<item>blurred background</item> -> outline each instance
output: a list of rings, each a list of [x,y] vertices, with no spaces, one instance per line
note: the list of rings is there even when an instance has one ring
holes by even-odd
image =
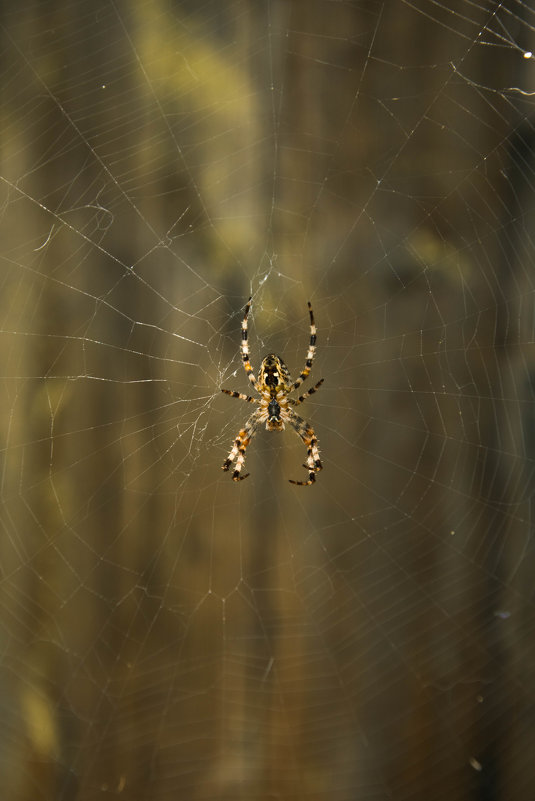
[[[0,785],[8,801],[124,799],[315,799],[319,801],[530,801],[534,798],[535,688],[533,496],[535,456],[534,174],[535,15],[529,3],[336,0],[153,0],[78,0],[19,4],[8,0],[2,7],[0,279],[1,472],[0,477]],[[250,294],[249,339],[254,370],[269,351],[282,356],[296,377],[305,363],[309,336],[307,300],[313,304],[318,330],[317,355],[308,386],[325,377],[323,388],[301,407],[319,437],[324,467],[313,487],[294,487],[287,479],[304,480],[305,449],[294,433],[258,433],[247,451],[247,481],[236,484],[220,468],[251,408],[219,390],[251,391],[239,354],[242,312]]]

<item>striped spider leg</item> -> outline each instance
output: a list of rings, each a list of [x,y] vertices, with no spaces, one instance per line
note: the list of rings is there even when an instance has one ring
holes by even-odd
[[[251,297],[246,306],[241,328],[241,357],[247,377],[260,397],[256,398],[233,390],[222,389],[223,393],[250,403],[258,405],[236,437],[231,450],[221,469],[227,472],[235,461],[232,479],[239,482],[250,474],[241,475],[247,448],[260,425],[264,424],[268,431],[282,431],[288,424],[294,429],[307,448],[307,462],[303,465],[309,474],[306,481],[289,480],[291,484],[307,486],[315,483],[315,475],[322,467],[316,435],[309,423],[295,413],[292,407],[299,405],[318,390],[325,379],[322,379],[306,392],[297,398],[288,397],[292,392],[300,386],[310,373],[316,349],[316,328],[311,303],[308,303],[310,322],[310,337],[305,366],[296,381],[292,381],[290,374],[283,360],[274,354],[268,354],[262,361],[257,381],[249,359],[248,334],[248,315],[251,304]]]
[[[240,429],[228,457],[223,464],[222,469],[227,472],[235,459],[236,463],[232,476],[233,480],[238,481],[242,480],[248,477],[249,473],[242,476],[241,473],[245,458],[245,451],[256,431],[260,422],[261,410],[257,409],[249,418],[245,424],[244,428]],[[238,397],[245,400],[248,397],[241,394],[234,394],[233,397]],[[233,394],[229,392],[226,394]],[[257,401],[250,399],[254,402]]]

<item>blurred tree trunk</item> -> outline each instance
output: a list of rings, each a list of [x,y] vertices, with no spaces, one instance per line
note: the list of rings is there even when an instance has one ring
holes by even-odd
[[[2,570],[4,751],[5,785],[10,799],[179,798],[454,799],[532,798],[533,781],[525,743],[531,743],[532,623],[521,602],[530,592],[528,561],[533,452],[531,416],[517,407],[533,401],[532,332],[531,278],[532,189],[518,206],[502,200],[527,190],[519,153],[532,153],[532,140],[508,140],[521,115],[502,89],[512,83],[514,52],[477,48],[475,32],[495,11],[453,3],[457,26],[439,24],[405,3],[369,4],[273,0],[267,9],[255,3],[154,6],[72,3],[7,16],[4,46],[17,75],[3,87],[2,360],[5,370]],[[295,452],[283,456],[280,477],[270,451],[258,475],[276,474],[281,495],[259,479],[246,499],[187,459],[202,448],[207,387],[223,326],[210,304],[224,290],[237,299],[266,251],[277,255],[277,269],[325,302],[316,311],[320,332],[331,324],[331,354],[343,353],[337,399],[328,459],[346,477],[330,489],[329,507],[287,489]],[[299,291],[280,299],[273,284],[266,284],[259,324],[285,303],[295,320],[307,317]],[[512,634],[507,619],[524,615]],[[296,363],[305,355],[288,342]]]

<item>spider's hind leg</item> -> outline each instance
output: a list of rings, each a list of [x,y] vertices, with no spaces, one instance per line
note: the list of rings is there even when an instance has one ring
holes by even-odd
[[[293,385],[293,390],[297,389],[308,376],[311,370],[315,354],[316,346],[317,334],[312,307],[310,302],[308,302],[308,307],[310,319],[310,336],[309,345],[306,358],[305,366],[297,379]]]
[[[256,386],[256,378],[252,367],[249,358],[248,331],[248,318],[249,310],[251,305],[252,297],[250,297],[246,306],[241,327],[241,353],[243,365],[248,378],[252,385]]]

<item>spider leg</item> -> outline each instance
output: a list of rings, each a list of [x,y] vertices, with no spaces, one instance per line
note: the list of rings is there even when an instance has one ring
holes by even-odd
[[[249,474],[241,475],[241,470],[243,466],[245,458],[245,451],[251,440],[256,432],[263,410],[259,409],[252,414],[238,434],[229,455],[222,466],[223,471],[228,471],[233,461],[236,460],[235,468],[232,475],[233,481],[239,481],[247,478]]]
[[[253,369],[249,360],[248,331],[248,315],[251,304],[252,296],[249,299],[245,309],[244,316],[241,327],[241,353],[245,371],[250,382],[255,386],[256,380]]]
[[[322,379],[316,383],[314,387],[311,388],[297,399],[289,398],[287,400],[290,405],[295,406],[301,404],[309,396],[313,394],[317,391],[324,381],[324,379]]]
[[[316,329],[312,307],[310,302],[308,302],[308,306],[310,318],[310,337],[309,346],[306,359],[305,367],[297,379],[293,384],[292,391],[298,388],[301,384],[308,376],[310,372],[315,354],[316,344]]]
[[[222,388],[221,391],[226,394],[232,397],[244,400],[253,403],[257,403],[258,401],[257,399],[251,396],[248,396],[243,393],[241,393]]]
[[[322,469],[317,439],[313,429],[308,422],[303,419],[291,409],[288,409],[288,416],[289,422],[307,447],[307,462],[303,465],[309,472],[309,477],[307,481],[301,481],[289,480],[291,483],[304,486],[313,484],[315,481],[315,473]]]

